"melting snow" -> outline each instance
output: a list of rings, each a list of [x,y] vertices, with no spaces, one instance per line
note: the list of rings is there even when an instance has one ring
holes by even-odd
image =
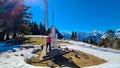
[[[111,49],[107,48],[101,48],[94,46],[93,45],[81,42],[69,41],[67,40],[63,41],[65,40],[61,40],[64,42],[68,42],[72,44],[67,44],[67,46],[62,46],[63,48],[66,47],[72,49],[78,50],[92,55],[96,56],[105,60],[109,62],[106,62],[106,63],[95,66],[85,67],[86,68],[120,68],[120,51],[118,50]],[[1,52],[0,55],[0,67],[3,68],[40,68],[42,67],[33,66],[28,64],[24,62],[24,60],[27,56],[27,58],[36,57],[37,55],[32,54],[32,51],[35,49],[33,48],[29,49],[15,50],[18,52],[7,51],[9,52]],[[20,56],[22,54],[25,56]],[[18,55],[19,56],[14,56],[14,55]],[[60,39],[59,41],[61,41]],[[63,45],[65,45],[64,43]],[[12,53],[9,53],[10,52]]]
[[[96,66],[86,67],[89,68],[120,68],[120,51],[118,50],[111,49],[107,48],[101,48],[94,46],[90,44],[87,44],[82,42],[68,41],[74,45],[72,45],[62,46],[65,47],[72,49],[78,50],[92,55],[96,56],[105,60],[109,62]]]

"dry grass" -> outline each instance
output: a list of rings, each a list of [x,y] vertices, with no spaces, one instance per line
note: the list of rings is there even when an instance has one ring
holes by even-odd
[[[68,58],[71,57],[74,63],[79,66],[82,67],[90,66],[97,65],[107,62],[104,60],[99,58],[92,55],[88,54],[78,51],[73,51],[75,52],[72,52],[68,54],[64,55],[64,56]],[[75,57],[75,54],[79,55],[77,56],[79,57]]]
[[[46,45],[46,39],[45,38],[37,37],[24,37],[30,40],[25,41],[27,42],[26,43],[36,44],[41,45],[39,44]]]
[[[37,37],[24,37],[28,39],[30,39],[26,41],[26,45],[28,43],[35,44],[39,44],[37,45],[41,44],[46,45],[46,39],[45,38]],[[61,42],[57,41],[57,45],[62,44],[71,44],[68,42],[63,42],[59,41]]]
[[[30,40],[26,40],[25,43],[26,44],[30,44],[28,43],[34,44],[41,45],[39,44],[46,45],[46,38],[38,37],[24,37]],[[72,44],[68,42],[65,42],[57,41],[57,45],[60,46],[64,46],[62,45],[60,44]]]
[[[66,46],[64,45],[60,45],[63,44],[67,44],[65,45],[70,44],[72,43],[67,42],[57,41],[57,45],[60,46]]]
[[[92,55],[88,54],[78,51],[71,51],[70,53],[63,55],[63,57],[68,58],[72,58],[72,59],[74,63],[75,64],[80,67],[85,67],[90,66],[97,65],[107,62],[104,60],[99,58]],[[50,60],[45,61],[41,62],[39,62],[40,54],[41,56],[42,51],[39,51],[35,53],[39,56],[35,58],[31,59],[33,60],[28,61],[30,60],[25,61],[28,62],[29,64],[29,62],[33,65],[38,66],[48,66],[49,63],[53,63],[54,65],[52,66],[59,67],[59,65]],[[35,37],[25,37],[30,39],[27,41],[26,42],[34,44],[41,44],[46,45],[46,39],[45,38]],[[57,45],[62,44],[71,44],[68,42],[57,42]],[[62,60],[62,62],[60,61],[61,64],[64,64]],[[78,57],[75,57],[75,55],[76,53]],[[60,58],[59,60],[61,60]]]
[[[63,55],[63,57],[68,58],[72,58],[74,64],[75,64],[80,67],[85,67],[90,66],[97,65],[107,62],[104,60],[99,58],[92,55],[88,54],[78,51],[71,51],[70,53]],[[59,64],[57,64],[50,60],[42,61],[44,62],[39,62],[40,55],[41,55],[42,51],[39,51],[35,54],[39,55],[38,57],[34,58],[31,60],[31,64],[35,66],[48,66],[49,63],[52,63],[54,67],[59,67]],[[79,57],[75,57],[75,54],[79,55],[77,56]],[[58,62],[62,64],[64,63],[62,62]],[[59,60],[61,60],[60,58]],[[66,62],[66,61],[65,60],[65,62]]]

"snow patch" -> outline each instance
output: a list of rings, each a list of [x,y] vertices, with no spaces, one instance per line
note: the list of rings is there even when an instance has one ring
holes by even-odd
[[[65,46],[60,46],[63,48],[67,48],[65,47],[72,49],[78,50],[84,52],[95,56],[105,60],[109,62],[99,65],[95,66],[85,67],[86,68],[120,68],[120,51],[118,50],[111,49],[107,48],[101,48],[94,46],[93,45],[81,42],[70,41],[68,42],[73,44]]]

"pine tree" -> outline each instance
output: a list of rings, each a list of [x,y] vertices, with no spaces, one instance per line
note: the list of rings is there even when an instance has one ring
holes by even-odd
[[[20,29],[23,29],[20,27],[23,27],[26,20],[26,19],[31,18],[32,14],[31,16],[31,13],[29,13],[25,12],[29,9],[29,6],[26,6],[23,1],[25,0],[3,0],[2,3],[1,5],[0,3],[1,6],[0,7],[2,7],[2,11],[0,11],[0,18],[2,22],[1,21],[0,25],[4,25],[2,24],[5,23],[7,24],[3,27],[7,34],[7,39],[9,39],[8,36],[9,38],[9,33],[12,32],[13,32],[13,38],[17,37],[16,36],[16,34],[19,30],[20,32]]]
[[[71,37],[71,39],[76,41],[77,39],[77,33],[73,31]]]
[[[11,4],[7,1],[3,1],[5,0],[1,1],[0,2],[1,2],[0,7],[0,17],[1,21],[0,19],[0,25],[3,30],[4,28],[4,30],[6,33],[6,40],[9,40],[9,35],[11,28],[10,26],[12,25],[10,24],[11,22],[10,16],[11,14],[10,15],[11,11],[12,8],[13,10],[13,7],[11,7],[11,10],[10,8],[8,7],[13,5]],[[11,18],[12,18],[13,17],[11,17]],[[5,24],[5,25],[4,26],[4,24]]]
[[[32,26],[31,25],[32,25],[31,22],[27,22],[25,25],[21,26],[22,29],[20,29],[20,31],[17,31],[23,34],[25,34],[25,35],[31,35],[32,34]],[[24,28],[24,29],[23,29]]]
[[[43,35],[46,35],[46,28],[44,24],[43,27]]]
[[[39,32],[40,30],[40,35],[46,35],[46,30],[45,26],[41,23],[40,22]]]
[[[113,45],[115,49],[116,48],[117,40],[115,40],[115,32],[113,30],[110,30],[106,31],[105,35],[106,33],[106,38],[102,39],[101,40],[99,44],[99,46],[103,46],[102,45],[105,47],[113,47]]]
[[[120,39],[119,38],[115,38],[113,41],[113,45],[112,48],[117,49],[119,49],[120,47]]]
[[[74,37],[74,30],[71,35],[71,38],[73,41]]]
[[[35,23],[34,22],[33,34],[34,35],[39,35],[39,29],[37,24]]]
[[[42,30],[43,32],[42,26],[43,26],[41,22],[40,25],[39,30],[41,36],[42,34]]]
[[[115,33],[113,30],[109,30],[105,33],[109,36],[107,36],[108,39],[112,39],[114,37]]]
[[[30,7],[24,4],[24,2],[23,1],[25,0],[20,0],[16,2],[18,3],[17,4],[13,13],[15,16],[16,17],[14,22],[13,25],[14,23],[13,32],[13,38],[17,37],[16,36],[17,31],[20,31],[17,29],[21,29],[19,28],[24,27],[25,23],[26,23],[30,20],[26,20],[30,18],[31,18],[32,14],[31,13],[27,13],[27,11]],[[18,12],[20,13],[15,13]]]

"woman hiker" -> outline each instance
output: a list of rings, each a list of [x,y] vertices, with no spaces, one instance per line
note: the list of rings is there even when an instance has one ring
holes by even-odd
[[[46,42],[46,52],[51,51],[51,38],[49,34],[46,40],[47,44]],[[49,51],[48,49],[49,46]]]

